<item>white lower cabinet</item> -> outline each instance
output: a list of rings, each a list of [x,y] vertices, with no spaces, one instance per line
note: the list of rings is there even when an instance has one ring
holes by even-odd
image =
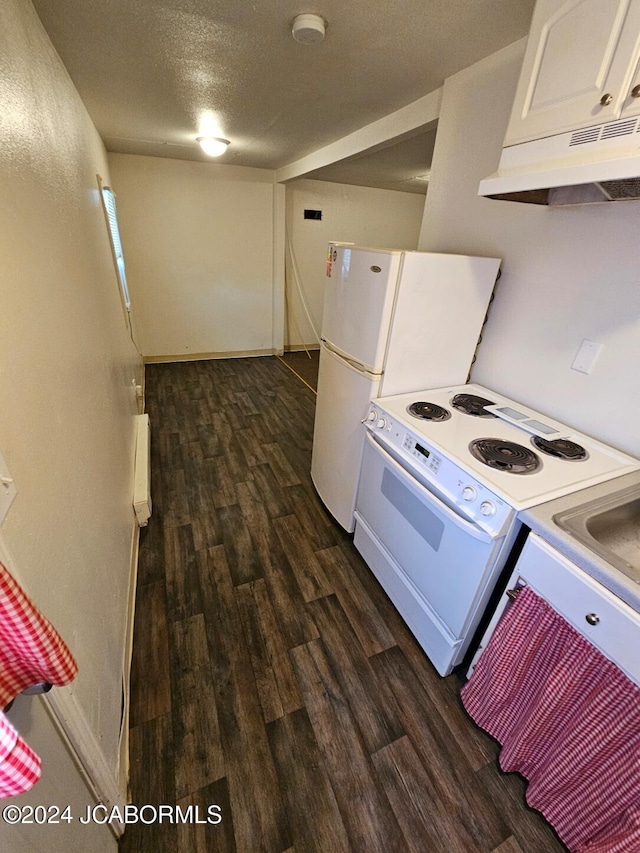
[[[507,586],[508,591],[526,584],[627,675],[631,680],[640,685],[640,614],[575,565],[536,534],[531,533],[528,538]],[[487,629],[470,668],[470,673],[510,600],[505,594]]]

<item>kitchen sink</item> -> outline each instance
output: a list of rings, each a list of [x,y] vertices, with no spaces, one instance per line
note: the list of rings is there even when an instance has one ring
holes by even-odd
[[[635,582],[640,584],[640,485],[636,485],[555,515],[554,522]]]

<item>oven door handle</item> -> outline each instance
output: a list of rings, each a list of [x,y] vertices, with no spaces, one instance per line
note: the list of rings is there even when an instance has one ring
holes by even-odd
[[[368,430],[366,437],[385,458],[385,462],[406,480],[409,479],[415,490],[428,497],[429,501],[436,506],[439,512],[457,527],[472,537],[482,542],[489,543],[498,538],[500,535],[493,535],[463,518],[442,501],[418,480],[393,457],[380,442],[376,440]]]

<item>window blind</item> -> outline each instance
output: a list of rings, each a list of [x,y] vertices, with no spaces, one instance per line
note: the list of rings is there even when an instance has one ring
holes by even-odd
[[[111,189],[107,187],[102,187],[102,197],[108,220],[111,241],[117,268],[118,276],[124,302],[127,310],[130,310],[131,305],[126,276],[124,259],[118,223],[117,216],[115,195]]]

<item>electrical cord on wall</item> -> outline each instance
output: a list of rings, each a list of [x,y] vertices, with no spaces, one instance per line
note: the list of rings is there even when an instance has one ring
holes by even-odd
[[[318,343],[320,342],[320,334],[316,328],[310,313],[307,301],[304,294],[301,284],[298,266],[289,233],[288,225],[285,225],[285,239],[291,261],[291,267],[293,275],[293,280],[305,313],[309,323]],[[285,303],[287,310],[287,316],[289,319],[289,312],[286,285],[285,288]],[[307,347],[303,344],[305,351],[309,354]]]
[[[132,343],[138,354],[143,361],[143,356],[138,346],[134,336],[133,327],[133,323],[131,311],[131,308],[127,309],[128,319],[129,332]]]
[[[285,313],[287,324],[287,332],[290,326],[293,332],[297,333],[298,338],[302,340],[302,334],[297,324],[294,319],[293,314],[290,315],[290,311],[288,295],[286,285],[285,286],[284,299],[285,309]],[[303,345],[304,349],[308,356],[310,357],[310,353],[304,344]]]

